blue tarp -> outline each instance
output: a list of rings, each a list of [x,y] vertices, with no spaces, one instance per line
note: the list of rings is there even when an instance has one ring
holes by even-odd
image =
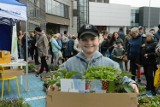
[[[0,25],[0,50],[4,50],[11,51],[12,35],[12,26],[1,24]]]
[[[22,6],[26,6],[26,5],[19,2],[15,0],[0,0],[0,3],[4,3],[9,4]]]

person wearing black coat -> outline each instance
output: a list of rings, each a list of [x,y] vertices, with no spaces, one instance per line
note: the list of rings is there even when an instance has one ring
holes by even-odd
[[[34,51],[36,47],[35,46],[36,40],[34,36],[34,33],[32,31],[30,34],[29,45],[28,43],[29,47],[29,51],[32,61],[34,58]]]
[[[154,74],[157,68],[156,65],[157,65],[156,62],[156,56],[155,49],[157,44],[158,43],[154,41],[154,35],[150,33],[149,33],[147,34],[146,35],[146,41],[145,45],[142,49],[142,59],[144,70],[144,72],[147,84],[146,87],[146,94],[149,95],[155,95],[156,93],[155,88],[153,84],[154,84]]]
[[[109,47],[109,42],[108,35],[106,33],[103,37],[104,39],[101,45],[101,52],[104,57],[105,55],[106,54]]]
[[[135,27],[131,29],[131,35],[132,37],[129,41],[128,45],[127,56],[130,61],[130,70],[133,76],[132,77],[133,80],[135,80],[136,72],[137,69],[138,71],[137,59],[138,61],[140,53],[142,46],[142,37],[139,33],[138,28]]]

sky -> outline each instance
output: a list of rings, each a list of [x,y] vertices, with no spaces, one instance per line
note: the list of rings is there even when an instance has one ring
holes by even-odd
[[[150,6],[153,7],[160,7],[160,0],[110,0],[110,3],[122,4],[131,5],[132,7],[136,7],[149,6],[149,2],[150,2]]]

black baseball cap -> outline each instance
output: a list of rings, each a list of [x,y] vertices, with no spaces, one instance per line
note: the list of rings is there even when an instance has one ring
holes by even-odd
[[[79,39],[86,35],[92,35],[96,37],[97,35],[99,38],[99,33],[96,27],[90,24],[87,24],[83,25],[80,29],[78,33],[78,37]]]
[[[35,30],[35,31],[40,32],[42,32],[42,29],[40,27],[36,27]]]

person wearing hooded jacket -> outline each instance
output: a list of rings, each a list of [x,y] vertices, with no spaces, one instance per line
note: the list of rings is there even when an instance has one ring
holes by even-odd
[[[78,38],[79,44],[82,50],[82,51],[77,54],[77,55],[70,58],[65,62],[61,65],[61,69],[65,69],[69,72],[72,71],[76,71],[81,72],[80,74],[76,74],[73,78],[80,79],[83,75],[83,74],[87,69],[90,66],[111,66],[120,69],[119,66],[119,64],[108,58],[103,56],[98,50],[99,46],[99,33],[96,27],[92,25],[88,24],[86,24],[81,27],[78,33]],[[122,79],[123,83],[128,83],[133,89],[138,95],[139,93],[139,91],[137,87],[136,82],[126,76]]]

